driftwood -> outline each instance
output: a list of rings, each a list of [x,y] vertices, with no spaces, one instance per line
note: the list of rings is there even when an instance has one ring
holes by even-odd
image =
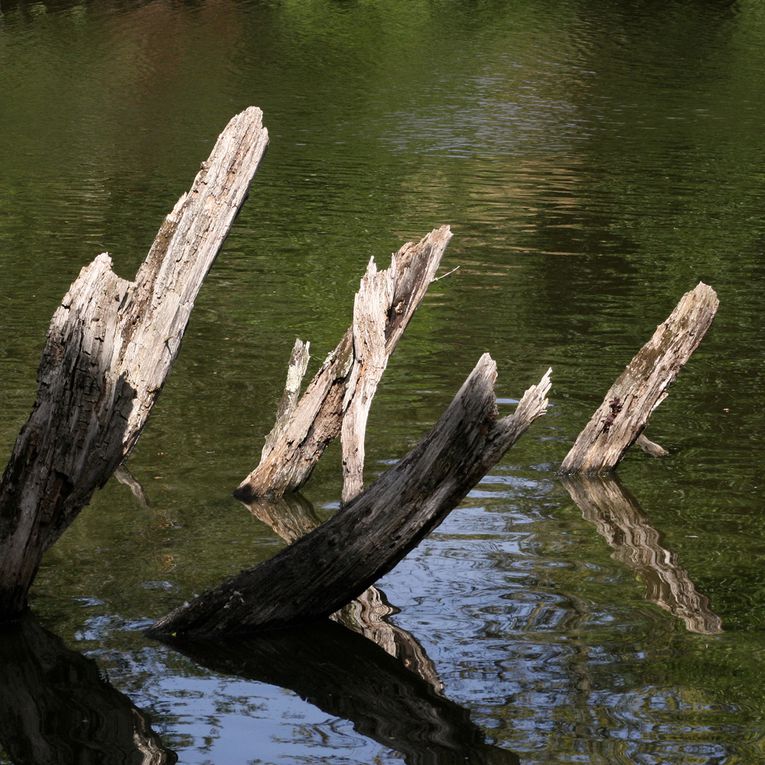
[[[105,679],[95,662],[67,648],[59,638],[46,631],[28,614],[17,624],[0,632],[0,743],[15,765],[70,765],[74,763],[122,763],[134,765],[167,765],[177,762],[176,755],[164,747],[145,715]]]
[[[699,592],[685,570],[677,564],[676,555],[661,545],[659,532],[648,521],[635,498],[613,477],[566,477],[561,479],[572,499],[581,511],[584,518],[594,524],[598,532],[614,550],[613,557],[637,572],[647,587],[646,598],[683,621],[688,631],[704,634],[716,634],[722,631],[721,619],[711,610],[708,598]]]
[[[409,765],[518,765],[520,759],[512,752],[486,743],[482,730],[471,721],[467,710],[434,691],[430,684],[404,668],[400,662],[369,641],[337,624],[326,622],[318,625],[244,640],[207,642],[180,642],[173,646],[200,664],[216,672],[287,688],[328,714],[349,720],[358,733],[400,753]],[[244,753],[258,762],[259,754],[255,740],[252,752]]]
[[[695,289],[685,294],[672,313],[637,354],[611,388],[589,422],[582,431],[561,465],[560,472],[567,474],[575,473],[596,474],[608,472],[618,464],[627,450],[640,436],[654,410],[667,396],[669,387],[701,341],[715,316],[719,303],[715,290],[700,282]]]
[[[177,354],[197,293],[243,201],[267,144],[267,132],[262,126],[261,111],[253,107],[234,117],[222,133],[187,194],[183,195],[165,220],[133,283],[114,275],[109,256],[103,253],[81,272],[53,316],[38,373],[39,390],[32,414],[18,437],[0,485],[0,618],[15,615],[25,607],[27,595],[44,551],[50,547],[134,447]]]
[[[298,400],[298,395],[308,359],[308,344],[297,341],[291,356],[285,390],[274,427],[266,439],[259,464],[236,489],[235,496],[245,502],[263,496],[277,497],[303,487],[329,442],[341,434],[343,462],[342,502],[347,502],[359,493],[363,485],[364,438],[369,408],[388,360],[434,277],[451,236],[450,227],[445,226],[433,231],[418,243],[406,243],[393,257],[389,268],[379,272],[371,260],[354,302],[353,321],[334,351],[330,354]]]
[[[384,592],[372,585],[360,595],[330,617],[334,621],[372,641],[432,686],[437,693],[443,691],[443,685],[432,662],[416,638],[407,631],[388,621],[388,617],[399,610],[390,604]],[[246,506],[255,517],[273,530],[286,542],[290,544],[319,526],[320,522],[311,504],[299,494],[295,493],[278,499],[258,499]]]
[[[494,390],[496,364],[485,353],[433,430],[403,459],[331,519],[257,567],[245,571],[170,613],[150,628],[149,635],[168,638],[175,636],[209,637],[278,628],[328,617],[361,593],[395,565],[460,502],[474,484],[492,467],[538,417],[546,411],[550,372],[525,393],[513,414],[498,420]]]

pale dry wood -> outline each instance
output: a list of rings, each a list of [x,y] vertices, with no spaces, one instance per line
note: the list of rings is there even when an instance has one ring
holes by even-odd
[[[189,192],[183,195],[163,223],[134,283],[113,274],[110,257],[104,253],[83,269],[53,316],[38,373],[38,394],[31,416],[19,435],[0,485],[0,618],[21,612],[44,551],[55,541],[134,447],[174,360],[198,292],[245,197],[268,141],[260,110],[252,107],[233,118],[220,136],[208,160],[202,166]]]
[[[657,443],[650,440],[642,433],[636,440],[635,445],[639,447],[640,449],[651,456],[659,458],[665,457],[669,455],[669,452]]]
[[[676,555],[661,544],[660,534],[650,523],[634,497],[613,477],[587,476],[564,476],[561,480],[585,519],[593,523],[599,533],[614,550],[613,557],[637,572],[647,587],[646,598],[683,621],[689,631],[702,634],[716,634],[722,631],[721,619],[711,610],[708,598],[699,592],[687,572],[678,564]]]
[[[390,356],[433,280],[451,236],[450,227],[444,226],[433,231],[417,243],[407,243],[393,256],[390,268],[378,272],[372,260],[355,299],[353,323],[311,381],[300,399],[292,409],[290,418],[279,417],[264,447],[259,465],[245,478],[235,492],[235,496],[245,502],[264,496],[277,497],[298,489],[305,484],[327,445],[342,432],[344,476],[343,500],[347,501],[358,492],[363,484],[364,436],[369,408],[377,386]]]
[[[372,641],[392,656],[398,658],[406,667],[420,676],[438,692],[443,691],[443,685],[431,660],[413,635],[389,621],[388,617],[398,610],[389,603],[384,591],[373,585],[329,618]],[[277,499],[260,498],[244,505],[255,517],[274,531],[286,542],[290,544],[318,527],[321,523],[311,504],[297,492]]]
[[[490,356],[484,355],[431,432],[404,458],[332,518],[266,562],[245,571],[173,611],[150,628],[150,635],[208,637],[273,629],[324,618],[337,611],[388,572],[463,499],[466,494],[528,428],[532,422],[545,413],[550,382],[550,372],[525,392],[514,413],[498,420],[494,390],[496,366]]]
[[[608,472],[616,466],[626,451],[641,434],[654,410],[668,396],[668,389],[701,341],[712,322],[719,304],[715,291],[705,283],[699,283],[696,288],[683,296],[674,310],[664,323],[658,326],[654,334],[632,360],[611,388],[589,422],[582,431],[561,465],[560,472],[567,474],[576,473],[595,474]]]

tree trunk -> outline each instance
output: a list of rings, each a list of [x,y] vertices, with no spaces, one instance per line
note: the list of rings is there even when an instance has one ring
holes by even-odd
[[[432,431],[401,461],[326,523],[297,541],[271,559],[228,580],[215,589],[177,608],[150,628],[149,635],[211,637],[224,634],[254,632],[327,617],[352,600],[394,566],[461,501],[468,491],[546,409],[550,372],[525,393],[513,414],[498,420],[493,388],[497,370],[492,358],[484,355]]]
[[[418,243],[407,243],[393,256],[390,268],[378,272],[372,259],[355,298],[353,321],[336,348],[328,357],[298,401],[297,396],[307,363],[308,345],[297,340],[290,362],[287,383],[276,423],[266,440],[259,464],[236,489],[235,496],[246,503],[262,496],[277,497],[299,489],[304,485],[328,444],[342,432],[343,474],[342,502],[347,502],[359,493],[363,484],[364,440],[368,412],[379,381],[397,344],[434,277],[451,236],[450,227],[445,226],[433,231]]]
[[[267,145],[267,131],[262,127],[260,110],[252,107],[230,120],[187,194],[183,195],[162,225],[134,283],[113,274],[110,257],[104,253],[83,269],[53,316],[38,373],[39,392],[31,415],[19,436],[0,484],[0,618],[12,617],[23,610],[44,551],[50,547],[134,447],[176,356],[199,289],[232,224]]]
[[[605,396],[603,402],[580,434],[561,465],[560,472],[566,474],[575,473],[598,474],[610,471],[619,463],[626,451],[640,436],[654,410],[668,396],[668,389],[701,341],[712,322],[719,304],[715,290],[700,282],[695,289],[685,294],[667,320],[657,328],[653,336],[636,355]]]
[[[716,634],[722,631],[721,619],[711,610],[707,596],[698,592],[687,572],[677,564],[676,555],[661,545],[659,532],[651,526],[637,502],[614,477],[572,477],[566,476],[561,479],[572,499],[581,511],[584,518],[594,524],[598,532],[614,550],[613,557],[637,572],[647,587],[647,598],[681,620],[689,631],[702,634]]]

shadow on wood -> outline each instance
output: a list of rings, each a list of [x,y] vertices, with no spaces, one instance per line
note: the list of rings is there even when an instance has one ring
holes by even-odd
[[[211,670],[289,689],[327,713],[350,721],[357,732],[401,753],[409,765],[516,765],[520,762],[514,753],[485,743],[484,733],[471,721],[467,710],[435,692],[430,684],[403,667],[401,663],[373,643],[335,623],[323,622],[298,631],[289,630],[239,641],[193,642],[171,642],[170,645]],[[253,744],[254,751],[245,753],[254,760],[258,759],[257,744]]]
[[[167,765],[177,762],[176,754],[164,748],[158,736],[151,728],[146,716],[104,678],[95,662],[67,648],[60,639],[42,628],[33,617],[27,615],[17,624],[0,629],[0,743],[15,765],[93,765],[104,763],[119,765]]]
[[[372,641],[428,683],[439,693],[443,690],[443,685],[432,662],[416,638],[409,632],[388,621],[388,617],[399,610],[390,604],[384,592],[373,585],[329,618]],[[320,525],[320,521],[310,503],[297,492],[277,499],[257,499],[245,505],[255,517],[275,531],[288,545]]]
[[[613,477],[579,477],[565,476],[561,481],[586,520],[594,524],[598,532],[614,550],[612,557],[635,571],[646,585],[646,597],[681,620],[689,631],[702,634],[716,634],[722,631],[721,619],[711,610],[707,596],[698,592],[687,572],[677,564],[676,555],[661,545],[659,532],[651,526],[635,498]]]
[[[192,184],[165,219],[133,283],[119,277],[111,270],[111,259],[105,252],[82,270],[53,315],[38,371],[38,393],[31,415],[18,436],[0,484],[0,618],[12,618],[25,609],[28,592],[43,556],[130,452],[137,441],[177,355],[197,294],[244,200],[268,141],[260,110],[252,106],[230,120]]]

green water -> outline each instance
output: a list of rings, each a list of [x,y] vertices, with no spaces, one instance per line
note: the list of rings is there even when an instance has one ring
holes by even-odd
[[[99,666],[81,671],[89,684],[104,675],[122,695],[114,708],[146,712],[157,737],[185,763],[457,762],[389,699],[408,699],[475,750],[474,761],[538,763],[765,763],[765,526],[760,468],[765,458],[763,289],[765,278],[765,4],[706,0],[483,0],[240,0],[15,3],[0,0],[0,448],[7,453],[34,400],[36,364],[51,314],[82,265],[108,250],[120,275],[132,278],[164,216],[193,177],[228,118],[251,103],[262,107],[272,141],[249,198],[200,295],[177,363],[128,467],[149,498],[145,507],[120,483],[111,480],[49,554],[33,590],[33,608],[43,626]],[[273,417],[294,336],[311,339],[317,365],[349,322],[353,294],[370,255],[386,266],[390,251],[446,222],[455,231],[443,265],[460,271],[434,285],[388,367],[369,419],[367,471],[371,477],[406,452],[436,419],[483,351],[490,351],[499,365],[498,396],[508,406],[551,365],[554,371],[550,411],[428,539],[380,583],[398,612],[392,620],[415,637],[439,674],[446,702],[402,678],[381,659],[368,672],[379,703],[378,717],[365,717],[357,688],[336,689],[315,667],[364,666],[355,642],[331,654],[324,636],[306,635],[305,665],[232,655],[228,664],[178,653],[144,638],[140,629],[192,594],[281,549],[281,541],[229,495],[254,464]],[[652,559],[647,564],[620,531],[609,543],[554,476],[557,465],[617,374],[683,294],[701,279],[716,288],[722,304],[712,329],[652,420],[648,433],[673,453],[663,462],[632,453],[618,470]],[[0,762],[133,762],[91,731],[47,759],[24,748],[15,718],[0,720]],[[650,597],[657,568],[693,585],[704,612],[720,618],[723,632],[702,635]],[[340,490],[338,452],[331,450],[304,493],[322,518],[337,509]]]

